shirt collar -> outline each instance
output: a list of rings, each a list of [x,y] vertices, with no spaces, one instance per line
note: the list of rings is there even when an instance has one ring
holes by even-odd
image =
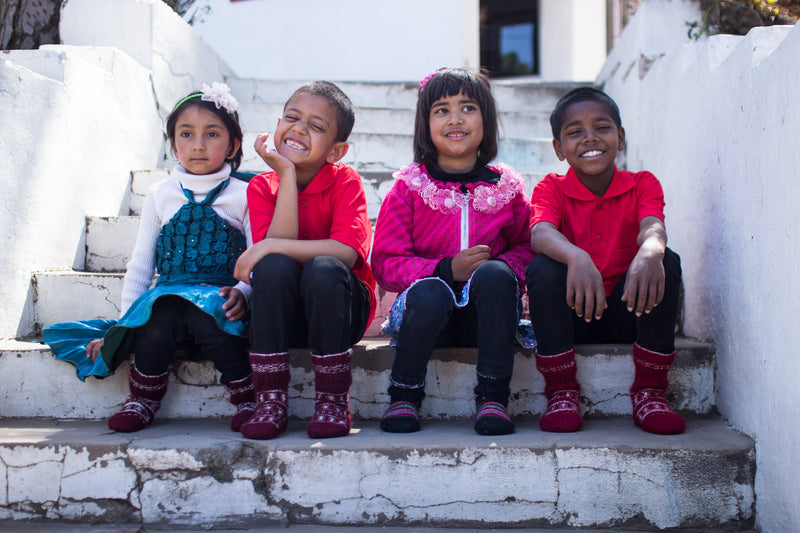
[[[330,187],[334,180],[334,175],[335,165],[331,163],[326,163],[310,181],[303,191],[299,191],[299,194],[317,194],[325,190]]]
[[[565,175],[564,186],[564,193],[568,196],[575,199],[583,201],[591,201],[603,198],[609,198],[621,195],[625,193],[635,186],[632,173],[618,170],[615,164],[613,177],[608,189],[602,197],[598,197],[581,182],[574,170],[570,167]]]

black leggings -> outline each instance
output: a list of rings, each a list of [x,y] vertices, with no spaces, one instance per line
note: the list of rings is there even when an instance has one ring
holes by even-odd
[[[407,293],[405,309],[397,340],[396,353],[391,375],[393,382],[412,388],[420,388],[424,383],[428,362],[435,347],[450,346],[478,346],[477,371],[482,376],[497,379],[510,378],[513,367],[515,334],[518,321],[518,285],[516,277],[510,267],[500,260],[490,260],[479,267],[475,272],[470,287],[469,302],[464,308],[457,308],[453,301],[452,293],[444,283],[435,278],[419,280]]]
[[[567,266],[540,253],[528,266],[526,272],[531,318],[538,345],[536,350],[543,355],[553,355],[569,350],[576,343],[629,343],[635,340],[644,348],[660,353],[672,353],[674,349],[675,328],[679,307],[680,286],[682,274],[679,255],[667,248],[663,262],[665,271],[665,291],[663,301],[649,312],[637,317],[627,310],[627,304],[621,300],[627,274],[622,277],[607,300],[608,306],[600,320],[593,320],[588,323],[566,304],[566,288]]]
[[[254,353],[274,353],[285,352],[291,347],[309,347],[314,354],[324,355],[344,352],[360,340],[368,325],[370,306],[369,290],[343,262],[331,256],[317,256],[302,266],[286,255],[270,254],[261,259],[253,270],[251,284],[253,288],[250,331],[251,349]]]
[[[146,324],[135,329],[134,358],[136,368],[145,375],[159,375],[167,370],[177,349],[186,349],[191,356],[199,352],[202,358],[211,360],[221,375],[220,380],[223,384],[246,377],[250,372],[247,347],[247,339],[227,333],[219,329],[214,318],[187,300],[176,296],[165,296],[156,300],[153,306],[151,318]]]

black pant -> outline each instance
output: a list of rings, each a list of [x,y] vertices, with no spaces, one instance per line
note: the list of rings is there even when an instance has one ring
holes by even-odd
[[[193,360],[198,353],[205,359],[211,360],[221,375],[220,380],[223,384],[246,377],[250,372],[246,339],[227,333],[219,328],[214,318],[187,300],[174,296],[165,296],[156,300],[152,308],[150,318],[146,324],[135,329],[134,358],[136,368],[145,375],[159,375],[166,371],[176,351],[184,348]]]
[[[569,350],[576,343],[628,343],[636,340],[643,348],[660,353],[673,353],[674,347],[675,327],[679,308],[680,286],[682,274],[679,255],[667,248],[663,262],[665,273],[665,291],[663,300],[648,313],[644,313],[639,318],[627,310],[627,304],[621,301],[627,274],[622,277],[607,300],[607,308],[599,321],[594,319],[588,323],[566,304],[566,288],[567,266],[541,253],[527,266],[526,277],[532,325],[537,339],[537,352],[543,355],[553,355]]]
[[[518,321],[518,310],[517,306],[518,286],[516,277],[510,267],[500,260],[490,260],[475,271],[470,287],[469,304],[462,308],[456,307],[449,289],[442,281],[434,278],[420,280],[408,291],[405,309],[397,340],[396,354],[392,369],[392,382],[411,388],[420,388],[424,383],[428,362],[435,347],[446,346],[478,346],[477,372],[483,376],[496,379],[510,378],[513,368],[515,332]]]
[[[274,353],[285,352],[291,347],[309,347],[317,356],[344,352],[360,340],[368,324],[370,305],[369,290],[345,264],[334,257],[324,256],[317,257],[302,265],[286,255],[270,254],[261,259],[254,268],[251,283],[253,290],[251,309],[251,350],[256,353]]]

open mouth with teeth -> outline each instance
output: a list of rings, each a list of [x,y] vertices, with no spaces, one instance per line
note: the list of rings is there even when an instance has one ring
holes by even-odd
[[[590,158],[597,157],[603,154],[604,152],[600,150],[592,150],[581,154],[580,158]]]
[[[288,148],[299,151],[304,151],[307,149],[306,146],[299,142],[292,139],[287,139],[283,142]]]

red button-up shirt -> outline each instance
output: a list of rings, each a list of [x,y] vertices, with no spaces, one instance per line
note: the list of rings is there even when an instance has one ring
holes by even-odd
[[[664,200],[662,186],[652,173],[645,171],[635,173],[616,169],[609,188],[601,198],[597,196],[581,183],[574,171],[570,168],[566,175],[549,174],[536,185],[532,193],[530,227],[539,222],[545,221],[554,224],[570,242],[589,253],[595,265],[603,277],[605,290],[608,297],[626,271],[638,250],[637,239],[641,220],[649,215],[664,220]]]
[[[304,190],[298,192],[298,239],[303,240],[318,240],[333,239],[351,247],[359,254],[353,272],[368,287],[370,295],[370,317],[368,323],[372,321],[377,305],[375,293],[376,284],[367,260],[370,252],[372,229],[367,213],[367,205],[363,184],[359,175],[353,168],[343,164],[327,164],[313,177]],[[276,172],[268,172],[252,177],[247,190],[247,196],[253,242],[258,242],[264,239],[273,217],[278,194],[279,178]]]

